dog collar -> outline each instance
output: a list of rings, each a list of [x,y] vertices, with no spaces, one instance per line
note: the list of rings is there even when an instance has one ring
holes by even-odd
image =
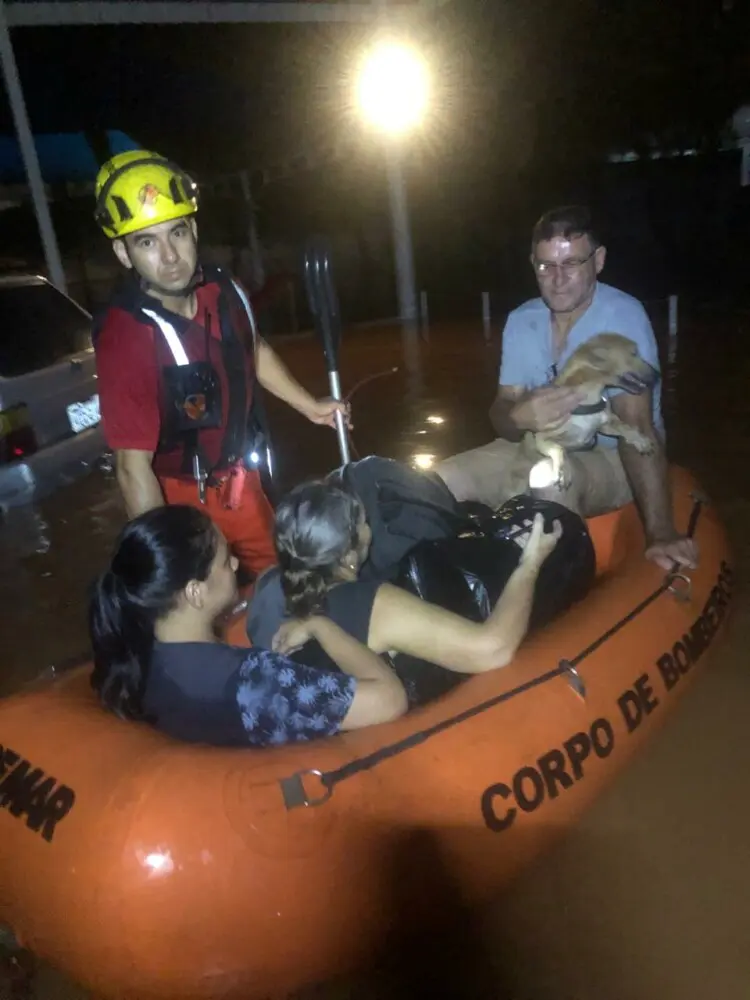
[[[572,416],[582,416],[595,414],[601,412],[606,408],[607,400],[603,397],[595,403],[591,404],[582,404],[572,411]]]

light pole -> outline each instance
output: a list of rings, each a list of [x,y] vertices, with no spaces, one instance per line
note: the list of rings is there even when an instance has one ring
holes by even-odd
[[[419,313],[413,249],[406,184],[403,170],[402,151],[396,142],[390,141],[386,143],[386,160],[389,196],[392,224],[398,303],[400,320],[411,324],[418,321]]]
[[[396,270],[399,314],[401,321],[408,326],[417,326],[419,311],[406,187],[402,164],[404,138],[423,121],[427,106],[429,91],[429,78],[425,62],[412,48],[399,42],[383,41],[371,47],[362,61],[357,84],[357,103],[366,120],[382,134],[384,139]]]
[[[0,66],[14,121],[17,136],[31,194],[50,281],[64,292],[66,291],[66,280],[48,204],[36,149],[30,126],[8,27],[4,2],[0,1]]]
[[[734,114],[732,120],[732,126],[742,154],[740,180],[741,186],[750,186],[750,106],[742,105]]]

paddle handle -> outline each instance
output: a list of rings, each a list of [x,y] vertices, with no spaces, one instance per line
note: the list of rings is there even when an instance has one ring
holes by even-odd
[[[350,460],[349,437],[344,414],[339,409],[335,415],[335,422],[339,448],[342,464],[348,464]],[[331,397],[338,401],[342,400],[339,373],[335,370],[329,370],[329,382]]]
[[[323,347],[329,378],[331,397],[338,401],[342,400],[341,388],[338,367],[338,354],[341,337],[341,322],[338,299],[332,275],[328,248],[324,240],[316,239],[309,242],[305,252],[304,265],[305,283],[310,310],[315,324],[315,328]],[[344,415],[338,410],[335,415],[335,425],[342,464],[350,463],[350,455],[348,431]]]

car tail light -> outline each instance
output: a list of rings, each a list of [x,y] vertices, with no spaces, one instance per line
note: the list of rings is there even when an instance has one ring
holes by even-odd
[[[0,464],[5,464],[22,459],[36,452],[38,447],[36,437],[32,426],[29,412],[26,404],[21,403],[0,411]]]

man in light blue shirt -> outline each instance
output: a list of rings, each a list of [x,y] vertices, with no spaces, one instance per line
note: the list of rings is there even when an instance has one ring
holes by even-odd
[[[557,387],[550,384],[572,351],[598,333],[618,333],[636,342],[641,357],[655,368],[659,367],[657,346],[651,325],[642,304],[630,295],[598,281],[607,253],[594,233],[587,208],[572,205],[547,212],[533,230],[531,259],[541,296],[523,304],[509,315],[504,332],[498,392],[489,416],[499,437],[494,443],[448,459],[436,469],[458,499],[477,499],[494,506],[507,499],[516,445],[527,431],[540,432],[566,420],[582,401],[575,389]],[[571,502],[588,517],[622,506],[635,498],[643,520],[647,543],[646,556],[669,571],[674,561],[691,568],[698,561],[695,542],[680,535],[674,526],[665,452],[660,383],[636,396],[617,389],[607,389],[615,415],[657,442],[654,453],[643,456],[622,440],[599,434],[594,450],[569,454],[573,482]]]

